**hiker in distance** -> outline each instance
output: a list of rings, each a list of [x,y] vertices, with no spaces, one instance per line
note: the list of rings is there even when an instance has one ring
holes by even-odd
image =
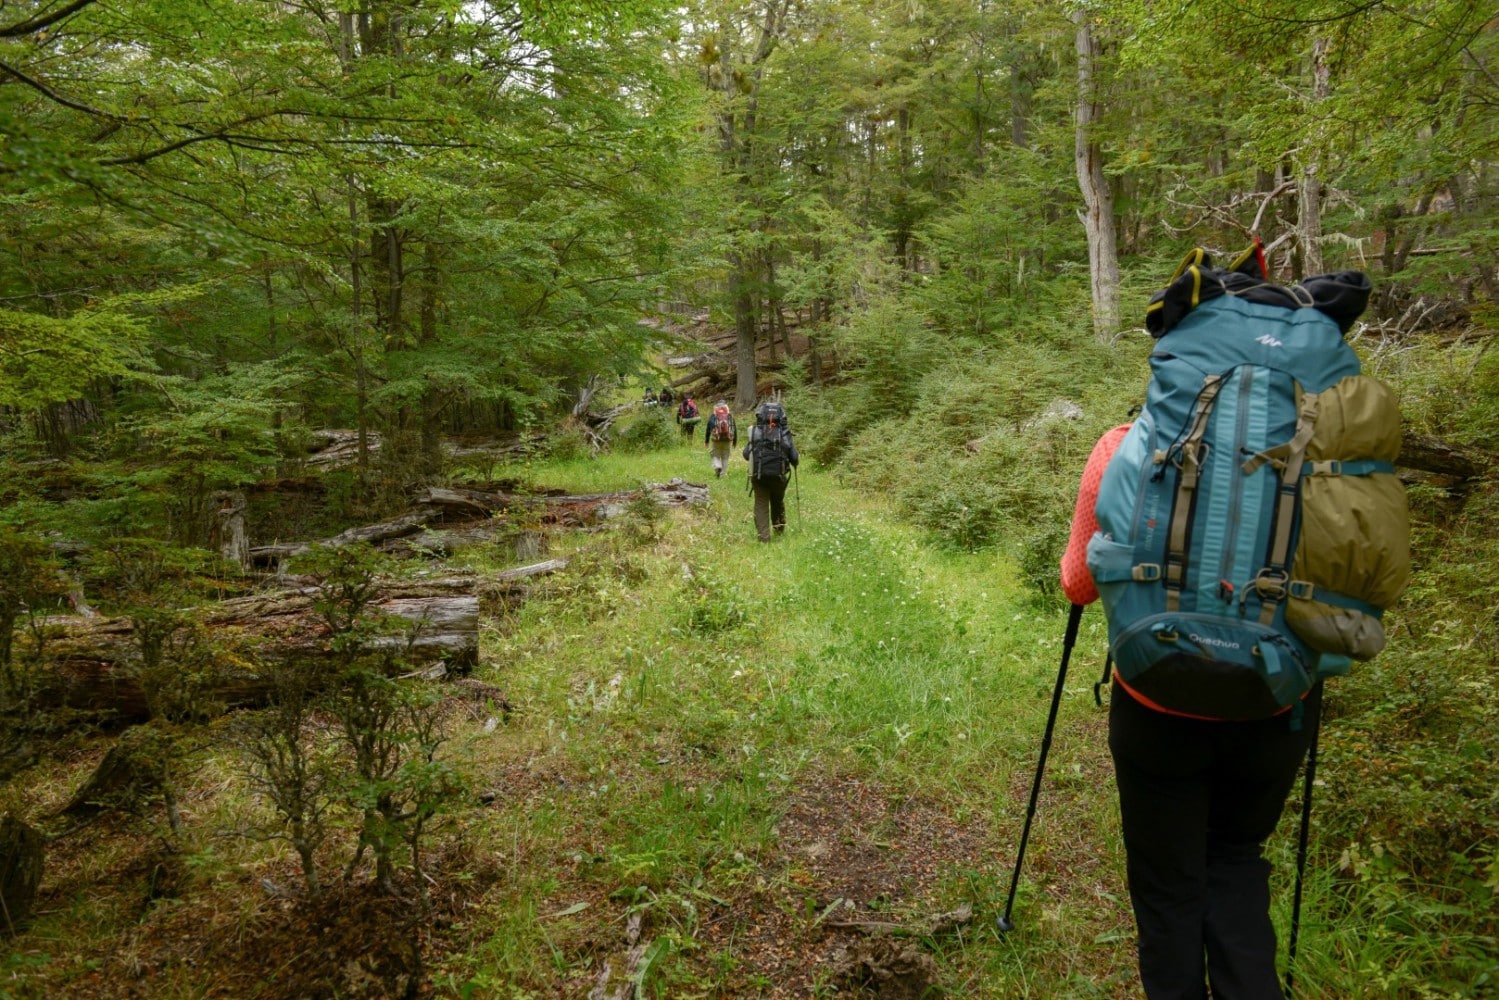
[[[1358,357],[1342,338],[1367,303],[1370,283],[1357,271],[1314,277],[1291,289],[1271,283],[1257,242],[1225,268],[1213,268],[1205,251],[1194,250],[1147,309],[1147,328],[1156,339],[1145,408],[1136,422],[1107,431],[1097,442],[1082,476],[1069,543],[1061,564],[1062,587],[1075,609],[1103,597],[1113,662],[1109,726],[1142,984],[1149,1000],[1282,1000],[1264,845],[1278,824],[1302,758],[1308,760],[1286,978],[1291,986],[1323,681],[1376,654],[1385,642],[1379,617],[1401,592],[1410,572],[1405,494],[1392,468],[1400,442],[1399,410],[1386,386],[1360,373]]]
[[[762,543],[772,541],[772,528],[777,535],[784,532],[786,523],[784,497],[792,471],[799,463],[799,456],[786,420],[785,409],[778,400],[762,402],[757,410],[755,424],[751,429],[743,454],[750,464],[748,482],[754,498],[754,517],[758,539]]]
[[[737,427],[732,413],[724,400],[719,400],[715,405],[708,419],[705,429],[705,445],[709,450],[716,477],[721,478],[725,475],[729,463],[731,446],[737,445]]]
[[[700,420],[700,416],[694,399],[690,396],[684,396],[679,403],[676,413],[676,421],[684,438],[690,440],[693,435],[695,427]]]

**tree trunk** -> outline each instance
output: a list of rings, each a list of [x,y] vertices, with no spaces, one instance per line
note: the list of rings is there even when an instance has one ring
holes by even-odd
[[[767,314],[762,325],[766,331],[769,365],[774,366],[779,364],[775,311],[778,307],[775,290],[774,266],[770,254],[766,251],[763,255],[766,291],[768,302]]]
[[[361,481],[368,477],[369,462],[367,406],[368,394],[365,364],[360,255],[363,249],[359,233],[359,218],[356,177],[350,172],[346,177],[350,243],[349,256],[352,327],[350,337],[349,351],[355,366],[356,402],[357,464]],[[339,58],[347,73],[357,56],[355,14],[339,13]]]
[[[755,326],[751,290],[743,272],[743,257],[737,253],[730,255],[729,289],[734,308],[736,340],[736,388],[735,409],[746,410],[753,407],[757,398],[757,367],[756,352],[757,332]]]
[[[436,244],[430,238],[424,246],[420,286],[419,327],[419,342],[425,348],[435,344],[437,337],[438,305],[441,285],[440,260]],[[423,472],[434,477],[441,474],[443,462],[441,443],[441,416],[443,405],[437,386],[429,376],[424,383],[421,403],[420,428]]]
[[[1120,327],[1119,289],[1120,275],[1116,240],[1112,192],[1103,169],[1102,151],[1090,133],[1100,113],[1096,99],[1095,77],[1100,50],[1085,11],[1079,11],[1072,16],[1077,25],[1078,85],[1075,142],[1075,161],[1078,180],[1085,206],[1083,217],[1089,248],[1094,333],[1100,340],[1108,340]]]
[[[1323,273],[1321,246],[1320,153],[1314,144],[1304,159],[1298,183],[1298,207],[1297,240],[1300,262],[1299,272],[1292,276],[1298,280]],[[1320,112],[1320,106],[1327,98],[1329,91],[1330,69],[1327,60],[1328,43],[1326,37],[1318,37],[1313,41],[1312,60],[1313,81],[1310,114],[1314,120]]]
[[[224,559],[243,569],[249,567],[249,548],[245,528],[245,513],[247,501],[243,492],[221,491],[214,494],[211,498],[215,505],[216,523],[216,538],[219,550]]]

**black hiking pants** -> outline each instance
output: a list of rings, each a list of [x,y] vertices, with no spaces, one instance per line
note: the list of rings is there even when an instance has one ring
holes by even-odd
[[[754,516],[757,534],[760,541],[767,542],[771,540],[771,532],[772,526],[777,533],[783,532],[786,524],[784,498],[789,479],[768,477],[750,479],[754,500]]]
[[[1283,995],[1276,969],[1276,940],[1269,913],[1269,865],[1261,850],[1276,826],[1320,711],[1321,684],[1306,697],[1299,728],[1292,729],[1291,713],[1256,722],[1213,722],[1168,715],[1146,707],[1115,685],[1111,702],[1109,736],[1119,794],[1129,890],[1138,932],[1139,969],[1147,1000],[1203,1000],[1210,995],[1217,1000],[1281,1000]]]

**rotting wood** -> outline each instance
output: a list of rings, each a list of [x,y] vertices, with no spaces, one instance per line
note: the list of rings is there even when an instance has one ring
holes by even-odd
[[[138,809],[151,799],[160,798],[165,806],[175,831],[180,818],[168,775],[162,742],[166,737],[149,725],[132,728],[107,752],[93,771],[62,807],[52,814],[52,818],[67,816],[86,820],[105,812]]]
[[[1407,430],[1403,435],[1400,454],[1396,464],[1404,468],[1450,476],[1463,480],[1480,477],[1499,466],[1499,455],[1427,435],[1416,434]]]
[[[391,520],[350,529],[323,540],[258,546],[249,549],[250,564],[268,569],[320,546],[336,547],[365,541],[387,550],[446,554],[456,548],[486,541],[505,529],[504,525],[488,525],[483,521],[520,511],[537,516],[544,523],[585,526],[618,514],[626,503],[650,489],[667,506],[702,505],[708,502],[708,487],[676,478],[665,484],[647,484],[641,489],[582,495],[531,495],[483,491],[454,487],[430,487],[417,497],[413,509]],[[427,530],[435,524],[456,525],[452,531],[436,533]]]
[[[225,708],[262,704],[271,690],[271,680],[253,668],[253,663],[327,657],[326,628],[313,606],[316,586],[292,582],[290,587],[206,606],[200,613],[205,630],[217,644],[205,699]],[[139,653],[129,618],[48,618],[48,666],[39,699],[41,706],[103,712],[122,720],[146,718],[150,710],[139,676]],[[480,604],[509,604],[523,599],[529,590],[525,575],[486,578],[459,576],[383,583],[370,607],[407,623],[416,634],[392,635],[375,642],[372,648],[401,647],[412,667],[441,662],[464,670],[477,661]],[[559,561],[550,561],[533,575],[556,571]]]
[[[354,430],[326,429],[312,432],[311,439],[315,446],[314,451],[303,459],[305,465],[315,468],[335,468],[355,463],[359,456],[359,433]],[[366,448],[369,453],[377,452],[383,443],[377,432],[366,432]]]
[[[11,936],[26,927],[43,873],[45,854],[45,838],[40,832],[8,812],[0,822],[0,935]]]
[[[528,455],[542,447],[546,441],[546,433],[536,432],[506,443],[458,444],[450,444],[445,447],[446,456],[453,461],[469,464],[475,459],[487,459],[496,464]]]
[[[863,934],[926,937],[934,937],[952,932],[971,923],[973,916],[972,905],[964,904],[954,910],[932,916],[918,923],[906,923],[865,920],[827,920],[824,925],[830,928],[856,931]]]

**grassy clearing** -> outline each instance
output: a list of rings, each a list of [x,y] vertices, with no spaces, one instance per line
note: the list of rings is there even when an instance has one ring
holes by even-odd
[[[1091,619],[1060,727],[1016,914],[1022,930],[1002,941],[995,932],[1059,655],[1063,616],[1038,609],[1001,557],[943,552],[893,518],[884,500],[856,495],[809,467],[790,497],[791,529],[775,546],[755,544],[741,465],[727,480],[710,481],[710,509],[676,515],[654,541],[630,543],[631,532],[576,541],[575,569],[499,626],[486,655],[486,676],[523,709],[497,737],[471,749],[481,772],[544,777],[494,810],[495,850],[516,837],[534,845],[511,871],[517,885],[485,900],[492,922],[475,921],[475,946],[442,969],[443,984],[543,995],[624,959],[627,917],[643,912],[657,952],[646,977],[653,996],[831,995],[836,948],[851,939],[828,925],[858,917],[913,921],[971,903],[979,916],[957,935],[928,940],[943,985],[958,996],[1128,996],[1134,993],[1132,947],[1100,714],[1087,697],[1103,623]],[[676,475],[705,480],[706,458],[685,446],[665,452],[524,470],[551,485],[598,492]]]

